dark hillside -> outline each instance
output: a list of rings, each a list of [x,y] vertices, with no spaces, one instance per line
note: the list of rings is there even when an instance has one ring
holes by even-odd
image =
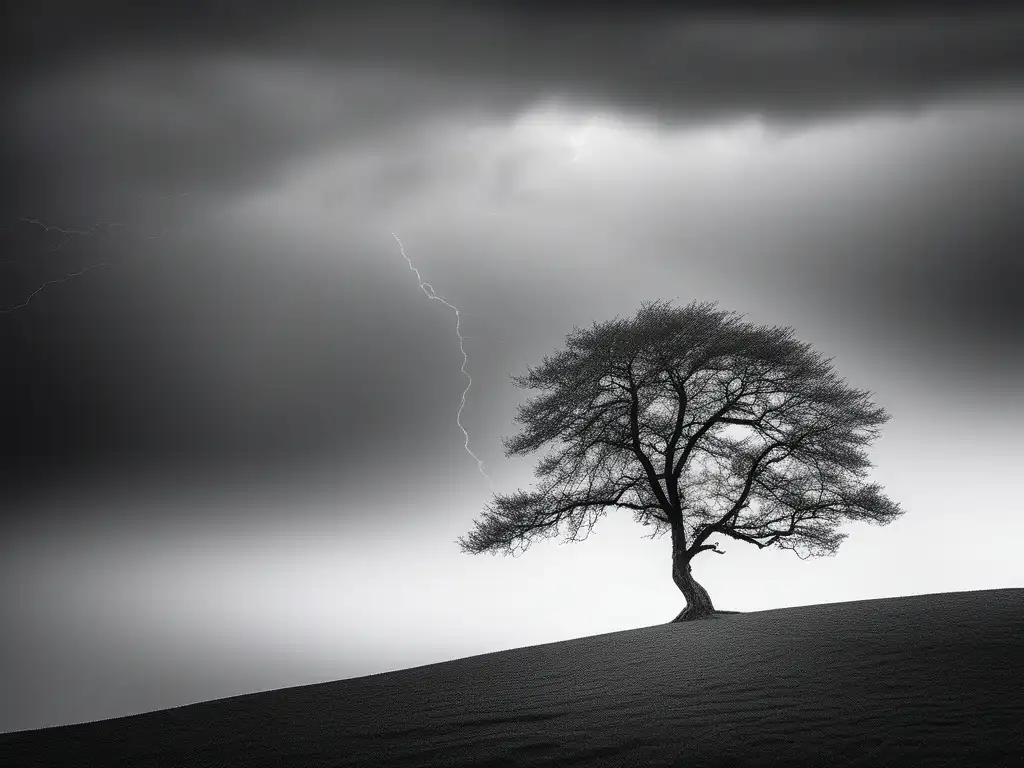
[[[829,766],[1024,766],[1024,589],[1001,589],[826,604],[722,616],[714,621],[662,625],[482,655],[390,673],[230,698],[107,721],[0,735],[0,764],[7,766],[202,767],[359,766]]]

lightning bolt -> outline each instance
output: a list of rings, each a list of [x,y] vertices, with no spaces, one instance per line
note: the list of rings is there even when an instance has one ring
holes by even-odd
[[[456,417],[457,423],[465,438],[464,448],[477,463],[480,473],[487,479],[493,492],[493,484],[492,480],[483,469],[483,463],[472,451],[469,447],[469,437],[468,433],[461,423],[461,413],[466,403],[466,396],[472,384],[472,379],[466,368],[469,359],[463,345],[466,338],[460,332],[460,310],[442,297],[438,296],[430,284],[422,280],[419,270],[415,268],[411,260],[404,251],[404,247],[397,234],[391,232],[399,245],[401,253],[408,263],[410,268],[416,275],[419,285],[428,298],[439,301],[454,311],[456,316],[456,333],[458,337],[463,358],[461,371],[468,379],[467,385],[462,394],[462,399]]]
[[[16,223],[26,223],[41,227],[46,232],[57,232],[66,236],[64,240],[50,248],[46,249],[43,253],[52,253],[60,250],[77,237],[86,237],[95,235],[104,228],[108,230],[119,227],[124,228],[125,224],[117,222],[99,222],[86,230],[69,229],[48,225],[35,218],[20,217]],[[21,303],[4,308],[0,308],[0,312],[5,314],[27,307],[33,299],[45,290],[48,286],[63,283],[96,268],[117,266],[117,264],[108,262],[100,262],[86,266],[80,270],[66,274],[64,277],[47,280],[29,294]],[[146,235],[146,239],[154,240],[167,233],[170,229],[166,228],[155,235]],[[13,261],[0,262],[0,266],[17,263]],[[180,196],[167,196],[167,199]],[[5,231],[15,224],[4,228]]]
[[[80,275],[92,269],[104,266],[116,266],[116,264],[104,262],[100,262],[86,267],[76,272],[70,273],[61,278],[50,280],[45,282],[34,291],[28,295],[22,303],[4,308],[0,309],[0,313],[9,313],[28,306],[32,299],[44,290],[48,286],[54,284],[63,283],[72,278]]]

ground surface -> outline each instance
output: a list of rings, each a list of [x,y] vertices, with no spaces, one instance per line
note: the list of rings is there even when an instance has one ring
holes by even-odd
[[[655,626],[496,653],[373,676],[249,695],[95,723],[0,735],[0,766],[198,767],[373,766],[823,766],[1024,766],[1024,589],[1002,589],[830,604],[719,616],[718,620]]]

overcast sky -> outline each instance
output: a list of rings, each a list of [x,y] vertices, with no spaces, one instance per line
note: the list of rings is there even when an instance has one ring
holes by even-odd
[[[180,10],[32,2],[4,28],[0,285],[3,433],[0,495],[0,731],[98,719],[253,691],[363,675],[496,650],[666,622],[680,611],[667,538],[649,540],[627,511],[609,513],[582,544],[540,543],[518,558],[464,555],[455,544],[494,493],[531,488],[536,458],[504,459],[501,438],[515,433],[515,406],[531,396],[508,379],[561,348],[572,326],[633,315],[645,299],[712,300],[754,322],[791,326],[893,415],[871,452],[875,478],[908,512],[887,528],[851,525],[836,558],[806,561],[726,540],[726,556],[697,559],[693,570],[720,609],[751,611],[814,603],[1024,585],[1019,557],[1024,326],[1021,197],[1024,179],[1024,14],[979,11],[968,16],[781,14],[680,15],[648,3],[628,11],[543,10],[543,4],[366,5],[367,11],[285,3]]]

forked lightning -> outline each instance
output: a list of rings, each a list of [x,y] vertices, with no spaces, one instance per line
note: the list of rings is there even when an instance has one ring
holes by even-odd
[[[456,421],[465,438],[464,448],[477,463],[479,471],[487,479],[493,491],[493,483],[491,479],[483,469],[483,463],[472,451],[469,447],[469,437],[468,433],[461,423],[461,413],[466,403],[466,396],[472,384],[472,378],[466,370],[468,359],[464,346],[465,337],[460,333],[460,310],[442,297],[438,296],[431,285],[423,281],[419,271],[413,264],[411,260],[404,251],[404,247],[397,234],[391,232],[399,245],[401,253],[408,263],[411,270],[415,273],[420,286],[423,291],[430,299],[439,301],[454,311],[456,316],[456,333],[459,339],[463,360],[461,371],[469,381],[462,395],[460,406],[457,412]]]

